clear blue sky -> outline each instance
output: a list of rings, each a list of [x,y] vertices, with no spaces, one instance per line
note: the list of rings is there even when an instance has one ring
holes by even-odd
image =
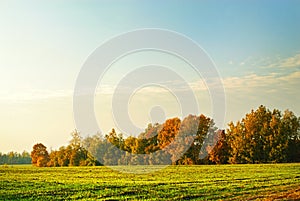
[[[42,142],[48,147],[56,148],[67,143],[70,138],[70,133],[75,127],[72,108],[72,95],[76,79],[82,65],[88,56],[100,45],[105,41],[114,36],[131,30],[145,28],[160,28],[172,30],[184,34],[198,43],[213,59],[219,71],[225,87],[227,104],[226,122],[231,120],[236,121],[242,118],[246,113],[262,104],[272,109],[277,108],[281,110],[289,109],[300,116],[300,97],[299,93],[300,75],[300,1],[266,1],[147,1],[143,0],[129,1],[27,1],[1,0],[0,5],[0,116],[1,123],[0,130],[0,152],[29,150],[36,142]],[[102,113],[98,118],[106,128],[102,131],[106,134],[113,125],[106,117],[108,110]],[[204,109],[205,114],[210,113]],[[207,101],[204,96],[203,102]],[[141,126],[146,123],[140,122]]]

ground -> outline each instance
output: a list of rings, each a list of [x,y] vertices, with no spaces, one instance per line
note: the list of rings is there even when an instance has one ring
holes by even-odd
[[[300,200],[300,164],[266,164],[262,165],[214,165],[192,166],[171,166],[167,167],[155,166],[143,166],[119,167],[118,172],[115,168],[105,167],[70,167],[48,168],[40,168],[29,166],[4,166],[0,167],[0,200],[92,200],[200,200]],[[135,173],[124,173],[129,170]]]

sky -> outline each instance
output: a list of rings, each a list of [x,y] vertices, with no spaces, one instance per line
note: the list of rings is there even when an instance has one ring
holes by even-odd
[[[91,54],[102,44],[116,36],[134,30],[149,28],[169,30],[179,33],[191,39],[201,46],[213,61],[217,69],[225,90],[226,100],[226,110],[224,123],[216,126],[224,129],[229,121],[239,121],[245,114],[263,104],[270,109],[291,110],[298,116],[300,115],[300,1],[273,1],[269,0],[259,1],[177,1],[149,1],[144,0],[126,1],[98,1],[84,0],[66,1],[0,0],[0,148],[0,152],[31,150],[35,143],[41,142],[49,148],[55,149],[68,143],[71,133],[77,126],[74,121],[73,104],[73,93],[77,78],[83,65]],[[113,118],[111,103],[115,87],[126,74],[138,66],[151,63],[153,60],[162,65],[170,66],[189,83],[200,105],[198,110],[206,115],[212,116],[212,107],[210,93],[200,77],[195,76],[190,67],[179,59],[166,54],[148,51],[136,53],[123,58],[114,63],[99,82],[94,104],[95,112],[102,134],[108,133],[112,127],[117,127]],[[151,119],[151,111],[157,111],[160,116],[156,121],[162,121],[163,117],[180,116],[180,105],[172,93],[164,88],[152,85],[139,88],[132,96],[129,106],[130,118],[139,128],[144,128]],[[82,133],[84,137],[95,133]]]

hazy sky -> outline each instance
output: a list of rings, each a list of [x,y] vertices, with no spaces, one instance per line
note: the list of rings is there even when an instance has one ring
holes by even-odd
[[[72,96],[77,76],[83,64],[89,55],[104,42],[115,36],[132,30],[144,28],[158,28],[167,29],[181,33],[197,42],[210,56],[215,63],[223,81],[226,95],[226,122],[239,120],[248,112],[262,104],[271,109],[276,108],[282,110],[289,109],[300,116],[300,1],[176,1],[148,1],[142,0],[126,1],[28,1],[0,0],[0,7],[0,152],[31,150],[35,143],[40,142],[55,149],[67,143],[75,126],[73,115]],[[95,106],[97,118],[104,134],[114,126],[109,105],[114,84],[118,82],[128,66],[133,66],[148,59],[162,57],[161,62],[179,67],[178,73],[189,77],[188,69],[176,59],[150,53],[140,53],[115,64],[103,79],[103,83],[112,86],[96,95]],[[132,119],[137,125],[144,127],[149,120],[149,108],[156,104],[164,107],[168,118],[178,114],[177,102],[165,90],[156,90],[152,87],[141,89],[133,99],[130,108]],[[195,87],[197,97],[202,104],[201,112],[210,116],[209,93],[200,87]],[[202,84],[201,80],[190,76],[191,84]],[[144,93],[149,95],[145,101]],[[158,103],[152,102],[159,99]]]

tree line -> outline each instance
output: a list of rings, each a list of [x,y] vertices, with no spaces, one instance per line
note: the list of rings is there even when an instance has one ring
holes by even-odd
[[[75,166],[91,166],[100,165],[100,163],[92,156],[90,152],[82,146],[82,139],[76,129],[72,134],[72,139],[68,146],[63,146],[56,150],[52,150],[49,155],[46,146],[41,143],[34,144],[31,154],[32,164],[38,167],[52,167]]]
[[[29,153],[25,151],[24,151],[21,153],[19,153],[11,151],[12,152],[10,152],[6,154],[0,152],[0,163],[1,165],[6,164],[31,164],[31,157]]]
[[[32,154],[32,163],[38,166],[68,166],[91,165],[159,165],[172,164],[176,165],[203,164],[217,164],[262,163],[300,162],[300,118],[296,117],[294,113],[288,110],[282,112],[276,109],[272,111],[268,109],[264,106],[260,106],[257,110],[253,110],[249,113],[241,120],[235,123],[229,122],[227,130],[221,130],[216,127],[212,119],[203,115],[198,116],[194,115],[189,115],[182,120],[176,117],[167,120],[162,124],[149,124],[145,131],[141,133],[136,137],[130,136],[126,138],[121,134],[117,134],[114,128],[110,133],[103,136],[99,133],[82,139],[77,131],[72,133],[73,138],[68,146],[52,152],[42,157],[37,155],[34,146]],[[44,147],[42,153],[46,153],[46,147]]]

